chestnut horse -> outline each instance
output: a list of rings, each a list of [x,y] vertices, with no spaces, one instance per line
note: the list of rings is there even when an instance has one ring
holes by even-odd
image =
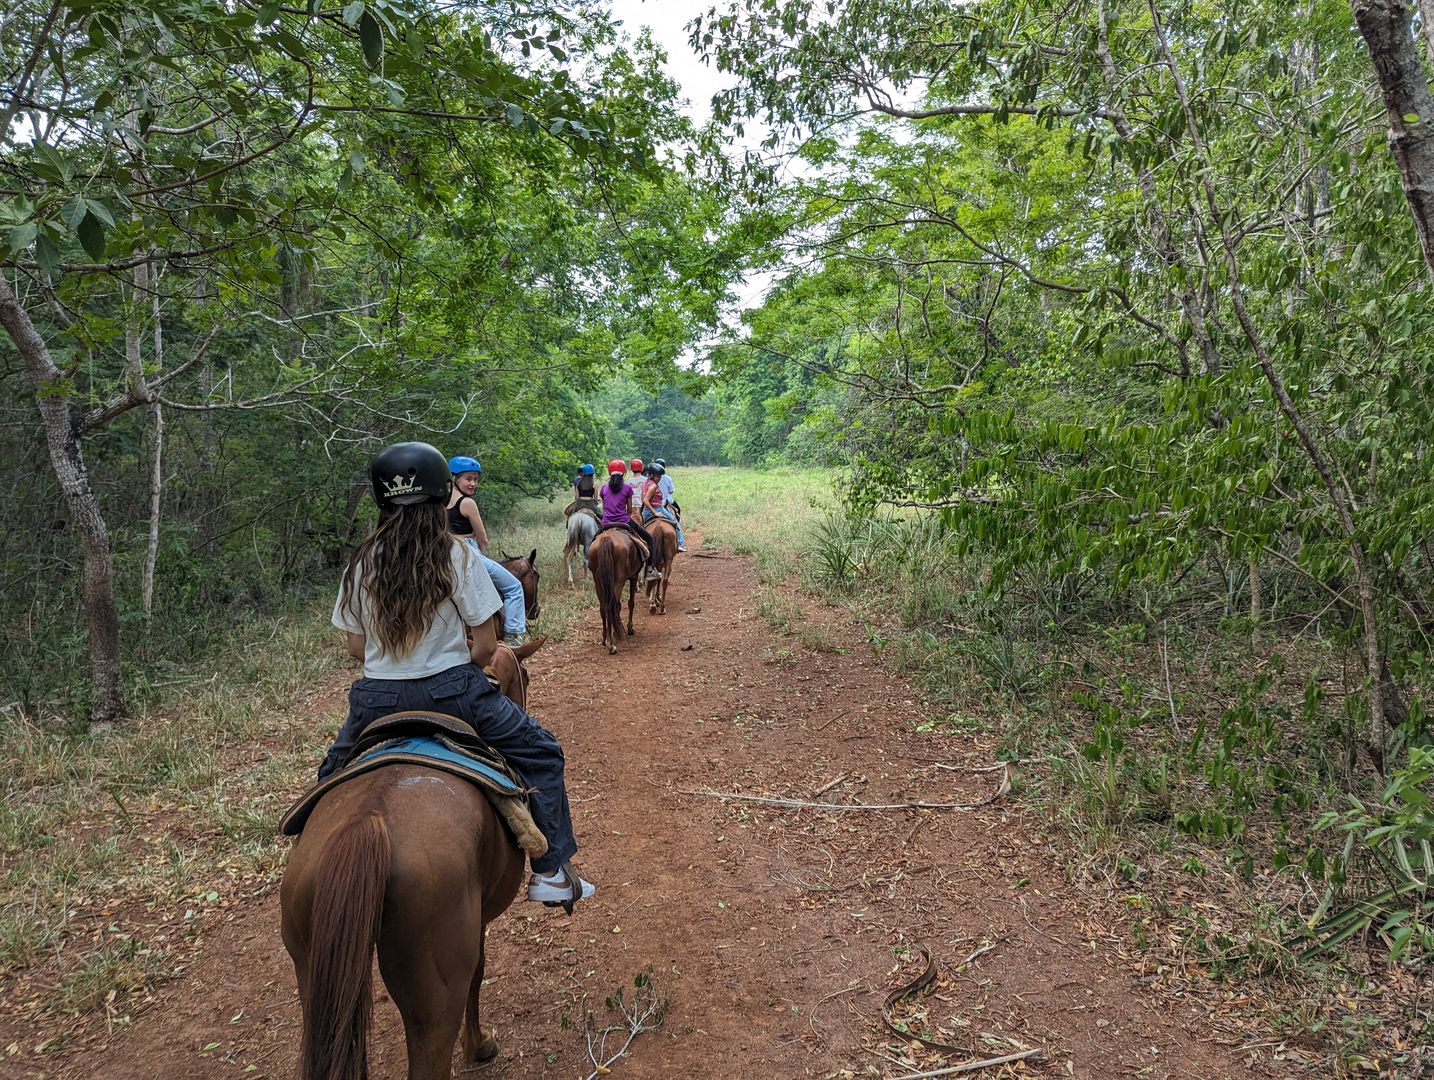
[[[630,636],[634,633],[633,618],[638,576],[644,564],[641,550],[634,535],[625,528],[609,528],[599,532],[589,547],[588,559],[602,619],[602,643],[608,647],[609,654],[618,653],[618,642],[622,636],[622,588],[625,581],[629,586],[626,633]]]
[[[480,1008],[486,926],[511,905],[524,875],[524,858],[503,821],[475,785],[447,773],[409,764],[395,764],[363,773],[329,791],[316,805],[289,857],[281,886],[282,938],[294,964],[303,1011],[300,1080],[358,1080],[366,1075],[367,1038],[372,1016],[372,960],[376,948],[383,980],[404,1022],[410,1080],[448,1080],[454,1045],[461,1029],[465,1065],[491,1060],[499,1051],[496,1040],[481,1029]],[[527,675],[520,662],[543,644],[541,639],[514,650],[500,645],[491,668],[504,693],[522,707],[526,700]]]
[[[538,590],[539,574],[536,568],[536,547],[526,556],[511,556],[504,552],[501,565],[518,579],[523,588],[526,616],[530,622],[538,619],[541,613],[541,606],[538,599]]]
[[[650,614],[665,614],[667,589],[671,578],[677,547],[676,529],[672,523],[661,517],[654,517],[645,522],[645,527],[654,540],[654,549],[651,562],[657,567],[657,573],[648,573],[646,589]]]

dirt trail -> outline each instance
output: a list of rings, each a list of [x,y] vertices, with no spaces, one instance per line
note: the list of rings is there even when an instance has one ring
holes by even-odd
[[[600,889],[573,919],[521,902],[490,929],[485,1018],[504,1046],[497,1063],[463,1076],[572,1078],[592,1073],[581,1029],[585,1009],[606,1020],[605,998],[646,972],[670,1005],[661,1031],[640,1035],[612,1069],[613,1077],[776,1078],[910,1072],[890,1056],[902,1043],[880,1023],[884,997],[921,971],[909,947],[924,943],[943,966],[938,991],[905,1010],[984,1057],[1042,1045],[1050,1059],[1006,1075],[1217,1078],[1259,1076],[1216,1039],[1209,999],[1166,994],[1126,960],[1098,912],[1053,870],[1054,859],[1023,824],[1019,799],[999,799],[974,811],[827,812],[731,801],[689,792],[713,791],[830,802],[977,801],[991,794],[1000,779],[987,748],[913,731],[920,707],[910,688],[885,672],[843,615],[805,604],[845,651],[814,653],[779,637],[753,611],[754,571],[746,560],[721,555],[680,559],[666,617],[637,616],[637,635],[614,661],[599,650],[596,612],[587,631],[533,659],[533,710],[566,747],[582,869]],[[161,989],[162,1000],[100,1045],[59,1063],[57,1076],[132,1078],[290,1077],[300,1018],[291,972],[278,935],[277,889],[211,936],[186,977]],[[371,1059],[375,1079],[403,1077],[402,1031],[391,1004],[381,998]]]

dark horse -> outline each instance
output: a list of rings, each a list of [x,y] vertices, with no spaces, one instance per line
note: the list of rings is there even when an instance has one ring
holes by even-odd
[[[622,587],[625,581],[629,586],[626,633],[630,636],[634,633],[633,618],[638,575],[645,564],[636,538],[626,528],[608,528],[600,532],[589,547],[588,560],[602,617],[602,643],[607,646],[610,654],[616,654],[622,634]]]
[[[354,1080],[366,1076],[367,1038],[372,1016],[372,959],[376,946],[382,978],[404,1022],[410,1080],[448,1080],[455,1041],[462,1029],[464,1063],[492,1060],[499,1050],[496,1040],[482,1031],[479,1009],[486,926],[512,904],[524,874],[524,858],[504,823],[480,790],[456,776],[416,765],[396,764],[366,772],[332,789],[318,802],[289,858],[281,886],[282,937],[295,968],[303,1011],[300,1080]],[[521,705],[526,695],[526,676],[520,661],[543,644],[541,640],[513,651],[501,646],[492,668],[504,693]]]
[[[664,518],[654,517],[644,525],[653,539],[654,545],[651,562],[657,568],[657,572],[650,572],[647,578],[646,589],[650,614],[665,614],[667,589],[670,581],[677,551],[677,539],[675,526]]]
[[[542,612],[538,596],[539,573],[536,568],[536,547],[527,556],[511,556],[504,552],[501,565],[518,579],[523,588],[526,614],[528,621],[536,621]]]

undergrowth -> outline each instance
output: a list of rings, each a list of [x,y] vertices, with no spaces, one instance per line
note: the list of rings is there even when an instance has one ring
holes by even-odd
[[[1434,820],[1428,798],[1434,755],[1422,742],[1424,717],[1416,701],[1406,724],[1407,758],[1382,779],[1363,756],[1360,669],[1343,629],[1301,615],[1298,577],[1269,566],[1263,583],[1276,608],[1257,621],[1248,617],[1245,581],[1228,566],[1196,567],[1171,587],[1139,582],[1114,593],[1087,574],[1048,576],[1030,569],[993,585],[985,552],[962,544],[932,515],[853,516],[839,511],[821,473],[788,471],[714,478],[709,537],[759,561],[758,613],[787,634],[798,620],[778,585],[795,581],[810,593],[854,610],[877,649],[920,682],[934,714],[922,726],[960,739],[979,731],[997,737],[1000,757],[1023,761],[1023,789],[1063,840],[1068,875],[1123,907],[1133,944],[1173,970],[1199,969],[1217,978],[1257,980],[1267,1000],[1265,1020],[1323,1050],[1318,1067],[1352,1075],[1381,1050],[1376,1032],[1386,983],[1417,975],[1431,949]],[[1429,1042],[1434,1033],[1416,1014],[1400,1038]],[[1400,1061],[1414,1061],[1386,1043],[1382,1051]]]

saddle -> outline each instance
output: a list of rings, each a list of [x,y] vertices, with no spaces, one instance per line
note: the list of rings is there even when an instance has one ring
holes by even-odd
[[[649,546],[634,530],[623,524],[607,525],[600,529],[599,533],[614,530],[621,530],[631,537],[639,549],[644,565],[650,560],[651,554]]]
[[[417,765],[456,775],[476,785],[504,819],[520,848],[531,858],[542,857],[549,845],[534,823],[528,805],[529,788],[514,769],[464,722],[452,717],[424,711],[405,711],[378,718],[364,729],[347,761],[339,770],[307,790],[284,815],[279,826],[282,835],[298,835],[320,799],[332,789],[354,777],[393,763]]]

